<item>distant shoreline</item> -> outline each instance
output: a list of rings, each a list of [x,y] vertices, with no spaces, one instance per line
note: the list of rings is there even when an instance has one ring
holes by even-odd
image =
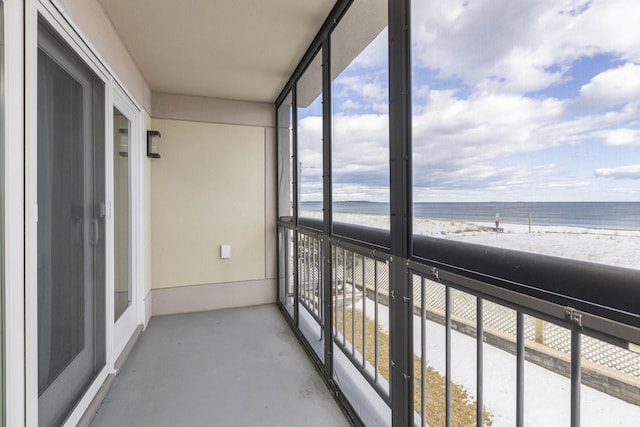
[[[530,223],[537,226],[559,226],[580,227],[596,229],[640,230],[640,202],[427,202],[414,203],[413,212],[414,219],[441,219],[462,220],[472,222],[493,223],[497,219],[502,223],[527,225]],[[354,202],[335,202],[333,206],[334,215],[342,214],[389,215],[389,204],[377,202]],[[322,212],[322,204],[318,202],[301,202],[301,211],[307,216],[315,217]]]
[[[499,233],[495,232],[495,224],[487,221],[470,221],[451,219],[415,218],[413,225],[414,234],[441,238],[451,240],[554,256],[634,269],[640,269],[640,230],[627,230],[573,226],[558,226],[532,225],[530,233],[528,225],[504,222],[500,221],[500,227],[504,230]],[[372,214],[334,213],[334,221],[343,222],[384,229],[389,229],[389,216]],[[308,217],[321,218],[323,212],[308,212]]]

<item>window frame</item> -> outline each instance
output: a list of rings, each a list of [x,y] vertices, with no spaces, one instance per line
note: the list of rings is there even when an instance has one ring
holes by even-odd
[[[393,255],[409,260],[434,263],[449,271],[471,277],[482,277],[504,288],[534,296],[543,296],[559,303],[578,307],[593,314],[640,327],[640,313],[633,312],[628,286],[632,286],[635,270],[545,255],[540,255],[510,250],[499,250],[495,255],[504,262],[488,267],[487,258],[482,257],[483,252],[493,253],[495,248],[468,243],[448,244],[413,234],[412,200],[413,196],[412,173],[412,126],[410,40],[410,0],[399,2],[389,1],[389,29],[390,35],[389,54],[390,140],[391,160],[391,230],[385,234],[369,228],[331,222],[325,231],[328,235],[371,248],[390,250]],[[276,101],[277,109],[289,90],[293,87],[317,51],[324,45],[331,56],[330,34],[353,1],[338,1]],[[298,217],[295,213],[293,223],[312,230],[319,230],[319,220]],[[513,265],[521,265],[524,261],[530,267],[528,276],[512,269]],[[603,280],[616,280],[615,292],[601,284]],[[324,126],[330,126],[331,116],[325,112],[323,116]],[[325,78],[323,92],[330,94],[331,87]],[[640,288],[633,286],[633,295],[640,298]],[[559,281],[566,285],[560,289],[554,283]],[[577,287],[586,280],[588,287]],[[294,120],[294,135],[297,124]],[[583,271],[592,272],[585,275]]]

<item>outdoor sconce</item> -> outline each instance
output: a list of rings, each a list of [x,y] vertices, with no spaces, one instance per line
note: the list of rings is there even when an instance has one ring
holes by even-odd
[[[147,133],[147,157],[154,158],[160,158],[159,148],[159,144],[161,136],[159,131],[149,130]]]
[[[122,157],[128,157],[128,129],[126,128],[121,128],[119,129],[118,140],[118,147],[119,155]]]

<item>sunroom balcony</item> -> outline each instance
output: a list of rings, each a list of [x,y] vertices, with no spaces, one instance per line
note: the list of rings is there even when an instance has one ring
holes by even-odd
[[[90,425],[94,427],[107,426],[250,426],[259,425],[282,426],[348,426],[348,421],[275,305],[264,305],[253,307],[155,317],[141,336],[117,375]]]
[[[532,289],[463,276],[418,259],[403,262],[402,269],[407,276],[411,297],[399,302],[395,296],[394,257],[348,236],[330,237],[313,230],[313,220],[296,227],[281,221],[279,228],[279,306],[272,305],[154,317],[124,363],[90,425],[280,425],[329,426],[351,425],[384,426],[399,425],[430,426],[469,425],[498,426],[533,425],[566,426],[636,425],[640,415],[640,354],[632,341],[637,339],[637,327],[624,321],[625,316],[589,314],[578,308],[589,306],[590,290],[558,298],[542,286]],[[585,275],[611,273],[606,267],[581,262]],[[538,265],[555,274],[550,257],[538,257]],[[385,239],[379,230],[358,228],[372,238]],[[505,258],[523,256],[484,247],[483,253],[494,251]],[[396,377],[402,358],[407,370]],[[626,270],[620,270],[618,280],[625,284]],[[578,303],[574,306],[558,304],[561,299]],[[337,230],[349,235],[349,226],[338,226]],[[416,251],[428,241],[416,239]],[[561,281],[567,286],[571,284],[570,274]],[[398,314],[398,306],[405,306],[404,314]],[[466,255],[473,260],[473,247]]]

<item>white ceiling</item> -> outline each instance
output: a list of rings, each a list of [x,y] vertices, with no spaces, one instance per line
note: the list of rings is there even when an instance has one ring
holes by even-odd
[[[158,92],[264,102],[273,102],[323,23],[336,0],[196,0],[180,1],[158,0],[99,0],[152,90]]]

